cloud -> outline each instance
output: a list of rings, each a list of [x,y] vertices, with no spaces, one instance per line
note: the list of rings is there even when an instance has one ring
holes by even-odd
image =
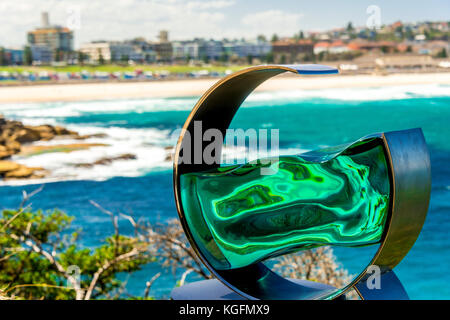
[[[226,0],[219,0],[215,1],[189,1],[187,4],[188,8],[195,9],[220,9],[229,7],[234,5],[236,1]]]
[[[301,28],[301,20],[304,14],[298,13],[285,12],[280,10],[269,10],[263,11],[245,15],[242,19],[242,23],[247,29],[247,33],[260,34],[264,34],[268,35],[276,33],[283,36],[290,36],[298,32]]]
[[[2,30],[0,34],[0,46],[20,46],[26,43],[26,32],[40,25],[40,13],[48,10],[51,23],[67,26],[73,24],[73,13],[79,13],[79,29],[75,29],[75,43],[77,48],[81,43],[99,39],[120,40],[141,36],[155,40],[159,30],[165,29],[170,31],[171,38],[182,39],[196,37],[210,37],[224,33],[223,23],[226,17],[222,10],[233,6],[236,2],[231,0],[196,1],[170,0],[118,0],[113,2],[108,0],[35,0],[31,1],[21,0],[0,0],[0,18],[2,22]]]
[[[49,11],[50,23],[74,27],[75,49],[83,43],[95,40],[122,40],[137,37],[143,37],[150,40],[156,40],[159,30],[168,30],[171,39],[178,40],[200,37],[220,39],[226,37],[230,38],[255,37],[259,34],[271,35],[275,33],[282,35],[291,35],[299,31],[302,15],[298,13],[279,10],[272,10],[250,13],[254,8],[236,0],[94,0],[0,0],[0,18],[2,22],[2,29],[0,33],[0,46],[23,46],[26,42],[26,32],[41,24],[40,12]],[[79,18],[79,24],[74,18]]]

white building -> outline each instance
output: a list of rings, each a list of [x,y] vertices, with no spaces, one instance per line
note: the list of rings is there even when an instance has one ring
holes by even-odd
[[[233,41],[225,42],[223,46],[226,53],[230,56],[236,56],[242,58],[252,56],[250,57],[255,57],[260,58],[264,57],[272,51],[272,47],[270,43],[266,41],[260,40],[253,40],[249,41],[245,40],[237,40]]]
[[[105,61],[111,62],[112,61],[120,61],[125,59],[135,61],[140,61],[144,59],[142,53],[137,51],[134,46],[130,44],[121,42],[90,42],[82,45],[80,49],[81,52],[89,56],[89,57],[92,62],[96,62],[100,61],[100,56]]]

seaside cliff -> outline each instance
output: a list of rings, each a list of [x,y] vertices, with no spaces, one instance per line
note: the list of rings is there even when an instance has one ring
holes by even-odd
[[[49,173],[44,167],[29,167],[11,160],[14,155],[18,155],[27,157],[43,153],[54,152],[70,152],[88,149],[92,147],[108,146],[106,144],[96,143],[88,143],[84,142],[67,144],[41,145],[35,145],[34,142],[47,141],[58,139],[84,140],[91,138],[104,138],[105,134],[80,135],[78,132],[72,131],[60,126],[44,125],[34,126],[26,125],[19,121],[5,119],[1,114],[0,117],[0,179],[7,180],[30,179],[37,179],[46,177]],[[75,167],[91,167],[95,165],[107,165],[116,160],[132,160],[137,158],[132,154],[124,154],[118,156],[101,158],[92,163],[88,163],[74,164]]]

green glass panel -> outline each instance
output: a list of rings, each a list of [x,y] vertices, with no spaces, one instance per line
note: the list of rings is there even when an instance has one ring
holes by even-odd
[[[238,268],[272,257],[300,250],[308,249],[324,245],[355,246],[362,246],[380,243],[388,211],[390,186],[387,166],[383,147],[372,140],[368,142],[360,142],[326,161],[319,163],[312,162],[308,156],[284,156],[272,159],[270,163],[258,161],[242,165],[226,166],[203,172],[184,174],[180,178],[182,205],[190,231],[199,249],[213,267],[220,270]],[[269,175],[262,175],[262,167],[270,167],[274,173]],[[321,159],[326,158],[323,152],[319,152]]]

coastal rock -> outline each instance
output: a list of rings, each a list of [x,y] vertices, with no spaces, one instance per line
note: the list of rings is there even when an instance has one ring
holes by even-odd
[[[46,172],[43,168],[37,167],[29,167],[14,162],[8,161],[0,161],[0,176],[5,180],[27,179],[36,178],[42,178],[46,176]]]
[[[60,135],[58,136],[64,135],[79,136],[79,134],[77,132],[73,131],[71,131],[63,127],[59,126],[55,126],[53,127],[55,135]]]
[[[77,132],[69,130],[60,126],[54,126],[46,124],[37,126],[33,126],[25,125],[19,121],[5,119],[1,114],[0,116],[0,176],[3,180],[22,179],[32,179],[45,177],[48,173],[45,169],[39,167],[35,168],[4,160],[16,154],[23,156],[32,156],[44,153],[55,152],[69,152],[88,149],[92,147],[109,146],[105,144],[95,143],[61,144],[59,145],[32,145],[33,142],[42,141],[49,141],[58,138],[68,138],[82,140],[93,138],[103,138],[107,136],[103,134],[94,134],[81,136]],[[97,161],[92,165],[101,164],[107,164],[116,160],[122,160],[135,159],[136,155],[127,154],[112,158],[104,158]]]
[[[165,162],[166,161],[173,161],[174,157],[175,148],[171,146],[169,146],[164,148],[166,152]]]
[[[6,158],[21,151],[22,144],[26,144],[38,141],[48,141],[58,137],[69,137],[77,139],[81,136],[76,132],[72,131],[60,126],[45,125],[33,126],[24,125],[22,122],[13,120],[7,120],[0,114],[0,146],[6,147],[5,148],[0,149],[0,159]],[[85,139],[89,137],[91,136],[86,136]]]
[[[75,167],[80,168],[91,168],[96,165],[106,165],[110,164],[114,161],[123,160],[135,160],[137,159],[136,155],[132,154],[124,154],[114,157],[105,157],[98,160],[92,163],[82,163],[74,164]]]
[[[10,140],[5,143],[5,147],[9,150],[15,154],[19,152],[20,152],[21,148],[21,144],[19,142],[12,140]]]
[[[25,127],[21,129],[20,129],[14,133],[11,137],[11,140],[21,143],[28,143],[40,140],[41,138],[39,132],[30,128]]]
[[[0,159],[3,159],[8,158],[15,153],[16,152],[14,152],[6,147],[7,146],[0,145]]]
[[[81,135],[76,136],[75,139],[78,140],[84,140],[92,138],[107,138],[108,136],[107,134],[103,133],[96,133],[98,134]]]
[[[17,170],[20,166],[20,165],[14,162],[8,161],[0,161],[0,175],[7,173],[11,171]]]

